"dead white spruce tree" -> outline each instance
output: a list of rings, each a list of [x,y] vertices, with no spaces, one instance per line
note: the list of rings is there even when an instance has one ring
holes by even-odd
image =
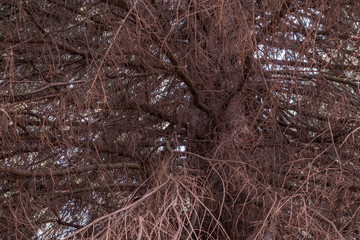
[[[360,8],[357,1],[337,0],[328,1],[282,0],[221,0],[197,1],[175,0],[30,0],[26,1],[0,0],[0,239],[287,239],[356,239],[360,232],[359,204],[360,178],[359,167],[360,100],[359,95]]]

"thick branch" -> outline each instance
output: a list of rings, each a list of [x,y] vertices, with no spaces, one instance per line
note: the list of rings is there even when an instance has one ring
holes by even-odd
[[[194,101],[194,105],[200,109],[201,110],[209,114],[212,114],[212,109],[200,101],[200,97],[194,85],[192,80],[190,78],[180,66],[176,58],[168,48],[169,47],[165,46],[164,49],[166,55],[174,66],[175,67],[175,71],[178,76],[186,85],[188,87],[190,92],[193,97]],[[155,40],[158,45],[161,45],[161,42],[159,38],[154,34],[152,34],[152,38]]]
[[[130,9],[128,5],[125,1],[119,0],[101,0],[101,2],[113,5],[122,9],[126,11],[129,11]]]
[[[360,82],[356,82],[352,80],[348,79],[341,78],[334,76],[332,76],[324,74],[323,75],[327,80],[336,82],[346,84],[354,87],[358,87],[360,86]]]

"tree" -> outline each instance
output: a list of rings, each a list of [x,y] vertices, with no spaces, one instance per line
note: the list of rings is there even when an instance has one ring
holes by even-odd
[[[353,239],[359,234],[359,114],[359,67],[360,9],[356,1],[248,0],[238,1],[90,0],[86,1],[34,0],[24,1],[2,0],[0,7],[0,59],[1,63],[0,94],[1,101],[0,118],[1,137],[0,168],[0,239],[54,239],[58,238],[113,239]]]

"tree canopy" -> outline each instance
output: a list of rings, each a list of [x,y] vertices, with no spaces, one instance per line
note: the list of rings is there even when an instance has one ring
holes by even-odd
[[[303,239],[355,239],[360,233],[360,97],[360,4],[351,0],[216,0],[198,1],[176,0],[28,0],[24,1],[0,0],[0,239]]]

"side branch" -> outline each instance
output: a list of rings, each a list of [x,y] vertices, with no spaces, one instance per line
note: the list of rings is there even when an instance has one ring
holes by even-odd
[[[176,58],[171,52],[165,42],[165,44],[161,41],[161,40],[145,22],[137,16],[135,14],[134,17],[139,19],[136,20],[139,21],[144,28],[149,30],[150,33],[151,31],[151,37],[154,42],[159,46],[161,46],[165,45],[164,49],[165,54],[169,59],[172,64],[175,68],[175,72],[179,78],[183,81],[188,88],[194,100],[194,104],[196,107],[210,115],[214,114],[213,113],[212,109],[208,106],[200,101],[200,98],[198,93],[191,79],[190,78],[184,71],[180,66]],[[101,2],[107,3],[118,7],[126,11],[129,11],[129,6],[125,1],[107,0],[101,0]]]
[[[269,24],[265,26],[256,37],[256,43],[258,43],[265,37],[263,36],[267,36],[268,34],[273,32],[275,28],[283,17],[286,15],[287,10],[288,10],[290,5],[292,2],[292,0],[284,0],[282,5],[277,13],[274,17]]]
[[[198,93],[193,83],[193,82],[180,66],[176,58],[172,53],[166,44],[167,43],[163,44],[159,37],[156,34],[152,33],[151,36],[154,41],[160,46],[165,45],[164,50],[165,54],[169,59],[175,68],[175,72],[179,78],[183,81],[188,88],[194,100],[194,105],[203,111],[210,115],[213,113],[211,108],[206,105],[200,101],[200,98]]]
[[[189,77],[181,69],[177,67],[176,70],[177,75],[180,77],[189,89],[194,99],[194,105],[200,109],[201,110],[209,114],[213,113],[212,112],[211,108],[201,102],[197,91]]]
[[[359,87],[360,85],[360,81],[356,82],[355,78],[354,80],[353,80],[342,78],[334,76],[330,76],[330,75],[323,74],[324,78],[330,81],[346,84],[354,87]]]
[[[53,170],[48,168],[31,170],[19,169],[7,166],[0,166],[0,172],[13,174],[14,175],[25,177],[41,177],[62,176],[72,174],[77,174],[94,170],[108,170],[121,168],[134,169],[140,169],[140,165],[136,163],[112,163],[110,164],[97,164],[80,167],[63,169]]]
[[[251,74],[251,70],[253,62],[253,58],[252,58],[254,51],[249,51],[245,57],[243,65],[243,72],[242,76],[236,83],[233,89],[228,94],[221,106],[220,113],[221,114],[226,110],[229,105],[229,104],[232,99],[236,94],[236,93],[241,91],[245,83],[250,76]],[[255,37],[255,41],[254,44],[259,44],[265,36],[274,31],[275,28],[283,17],[285,16],[287,11],[289,7],[292,2],[292,0],[284,0],[279,10],[269,24],[264,27]]]
[[[84,80],[78,80],[80,81],[66,82],[52,83],[48,84],[45,86],[35,90],[27,92],[11,93],[0,93],[0,97],[19,97],[31,95],[37,94],[46,90],[53,87],[58,86],[65,86],[72,85],[80,83],[86,83],[86,81]]]

